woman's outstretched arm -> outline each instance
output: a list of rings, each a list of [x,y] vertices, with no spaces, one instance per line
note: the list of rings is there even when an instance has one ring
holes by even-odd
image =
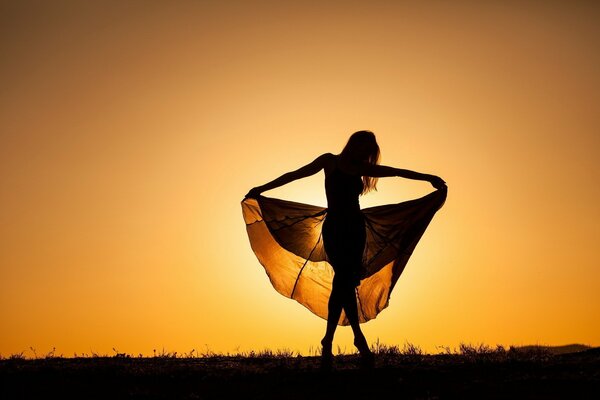
[[[313,161],[294,171],[288,172],[273,180],[263,185],[253,188],[244,196],[253,198],[258,196],[263,192],[286,184],[295,180],[313,175],[321,170],[325,165],[326,161],[331,155],[329,152],[318,157]]]
[[[388,166],[368,164],[366,163],[361,166],[361,175],[375,177],[401,177],[409,179],[428,181],[437,189],[439,189],[445,186],[445,181],[441,178],[435,175],[421,173],[409,170],[396,168]]]

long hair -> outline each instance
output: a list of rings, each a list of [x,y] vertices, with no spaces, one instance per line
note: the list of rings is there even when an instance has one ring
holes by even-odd
[[[380,160],[380,149],[373,132],[366,130],[363,130],[352,133],[341,153],[342,157],[358,162],[366,162],[370,164],[379,164]],[[363,189],[361,194],[365,194],[372,190],[376,190],[377,177],[362,176],[363,185]]]

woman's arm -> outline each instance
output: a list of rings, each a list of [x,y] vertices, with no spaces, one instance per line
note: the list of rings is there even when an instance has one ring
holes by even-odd
[[[273,180],[261,186],[252,188],[245,197],[249,197],[253,198],[258,196],[262,192],[273,189],[293,181],[299,179],[313,175],[323,169],[327,160],[331,155],[329,152],[318,157],[313,161],[294,171],[288,172]]]
[[[388,166],[370,164],[366,163],[361,166],[360,175],[374,177],[401,177],[409,179],[428,181],[437,189],[439,189],[445,186],[445,181],[441,178],[437,176],[429,174],[425,174],[409,170],[396,168]]]

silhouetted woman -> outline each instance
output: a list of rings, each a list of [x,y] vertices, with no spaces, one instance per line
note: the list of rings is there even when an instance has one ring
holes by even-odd
[[[327,308],[327,328],[322,341],[322,366],[330,366],[333,358],[332,347],[335,332],[343,309],[354,334],[354,344],[359,351],[363,361],[370,364],[373,360],[373,355],[359,324],[357,297],[357,288],[368,273],[365,267],[365,245],[367,238],[367,225],[359,204],[359,196],[375,189],[378,177],[400,177],[428,181],[437,189],[445,188],[445,182],[437,176],[419,173],[408,170],[379,165],[380,151],[374,134],[370,131],[359,131],[352,134],[341,153],[337,155],[330,153],[323,154],[310,163],[294,171],[289,172],[270,182],[252,189],[247,193],[246,198],[262,198],[261,193],[298,179],[303,178],[324,170],[327,210],[306,213],[307,217],[314,218],[317,223],[322,221],[322,239],[325,255],[320,259],[313,254],[318,247],[319,240],[309,254],[302,259],[320,261],[323,257],[331,265],[334,271]],[[269,229],[283,247],[294,251],[294,237],[287,238],[278,233],[279,226],[271,225]],[[297,226],[306,219],[296,217],[296,212],[290,212],[290,216],[282,216],[280,220],[289,218],[292,222],[281,227]],[[437,204],[430,213],[429,220],[442,204]],[[298,230],[299,236],[308,228],[293,228]],[[298,284],[299,277],[294,284],[291,297]],[[370,224],[371,230],[375,232],[374,224]],[[381,247],[380,253],[388,247]],[[268,209],[266,201],[263,208]],[[299,275],[305,267],[305,261]],[[275,221],[279,218],[271,218]]]

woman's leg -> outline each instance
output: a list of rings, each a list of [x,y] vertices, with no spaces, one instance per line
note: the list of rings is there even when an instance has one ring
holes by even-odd
[[[348,319],[351,327],[353,331],[355,338],[360,337],[365,338],[360,327],[359,321],[357,304],[355,291],[354,287],[350,286],[345,288],[343,294],[343,308]]]
[[[360,353],[363,364],[367,367],[372,367],[374,362],[374,357],[372,352],[369,347],[368,343],[360,327],[356,294],[356,289],[352,284],[348,284],[343,291],[343,308],[349,321],[349,322],[354,334],[354,345],[356,346]]]
[[[324,337],[321,341],[322,346],[321,359],[321,368],[328,370],[332,367],[333,360],[332,345],[334,336],[341,314],[343,303],[341,293],[339,286],[334,279],[328,305],[328,315],[326,332]]]
[[[343,308],[348,319],[354,335],[354,343],[362,354],[370,351],[365,337],[360,327],[358,314],[358,310],[355,289],[354,287],[349,287],[344,292]]]
[[[343,301],[341,288],[334,277],[332,289],[328,303],[328,314],[326,332],[324,337],[321,342],[325,348],[327,344],[331,349],[331,344],[333,340],[336,329],[340,318],[343,305]]]

